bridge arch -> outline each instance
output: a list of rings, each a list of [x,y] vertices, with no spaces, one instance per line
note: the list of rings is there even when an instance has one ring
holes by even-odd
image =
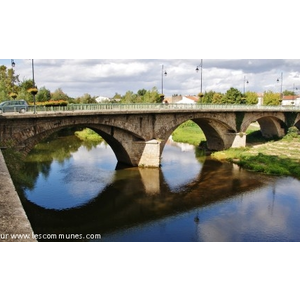
[[[222,121],[214,119],[202,118],[192,120],[202,129],[207,141],[207,146],[209,150],[213,150],[217,151],[226,149],[231,147],[236,135],[235,129],[229,126],[229,125]]]
[[[27,154],[34,148],[34,146],[54,133],[66,128],[89,128],[93,130],[101,136],[109,145],[112,149],[116,157],[118,164],[132,166],[138,165],[138,162],[140,158],[140,151],[141,153],[144,142],[143,138],[124,129],[101,124],[80,123],[75,125],[71,124],[58,126],[48,129],[39,131],[35,130],[35,134],[22,139],[22,142],[15,141],[16,146],[22,153]],[[132,152],[132,143],[138,144],[137,151]]]
[[[179,126],[187,121],[192,121],[198,125],[203,132],[206,138],[207,144],[207,148],[210,150],[217,151],[225,149],[230,148],[234,140],[236,135],[236,131],[234,127],[227,123],[223,120],[212,117],[210,118],[206,116],[196,116],[192,115],[184,118],[177,117],[173,122],[170,122],[168,127],[166,127],[166,131],[159,137],[162,139],[161,148],[161,154],[166,142],[172,134]]]
[[[244,121],[241,126],[241,132],[246,132],[247,128],[251,125],[250,124],[257,121],[259,123],[261,132],[263,137],[268,138],[272,138],[276,137],[280,138],[284,136],[286,134],[287,130],[287,126],[285,122],[285,118],[283,114],[272,115],[272,114],[268,115],[268,114],[261,115],[257,114],[247,114]]]

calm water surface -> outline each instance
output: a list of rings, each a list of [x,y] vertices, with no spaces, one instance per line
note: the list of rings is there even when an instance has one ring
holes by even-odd
[[[60,144],[72,150],[59,157],[57,153],[51,157],[43,158],[36,153],[30,154],[24,169],[30,178],[30,183],[22,187],[22,201],[35,233],[39,235],[39,241],[98,241],[102,242],[123,241],[181,241],[185,242],[208,241],[300,241],[300,181],[289,177],[270,177],[245,171],[233,164],[218,162],[198,155],[194,146],[169,142],[164,149],[161,169],[144,169],[134,168],[115,170],[117,162],[111,148],[104,143],[94,146],[85,146],[74,142],[76,137],[60,138]]]

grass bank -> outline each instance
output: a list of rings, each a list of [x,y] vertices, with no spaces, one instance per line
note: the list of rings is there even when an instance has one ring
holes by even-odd
[[[81,131],[76,131],[75,134],[80,140],[85,141],[95,142],[99,142],[99,143],[103,141],[103,138],[94,131],[88,128],[86,128]]]
[[[291,176],[296,178],[300,178],[300,154],[299,150],[300,146],[300,137],[297,132],[298,129],[292,128],[286,136],[280,140],[276,141],[271,141],[257,145],[250,145],[245,148],[233,148],[223,151],[216,152],[211,155],[214,158],[223,161],[229,161],[237,164],[246,169],[271,175],[286,176]]]
[[[172,136],[173,141],[178,142],[186,143],[197,146],[202,142],[206,140],[205,136],[203,132],[197,124],[192,121],[187,121],[179,126],[173,133]]]
[[[257,124],[252,124],[247,131],[247,147],[243,148],[233,148],[226,150],[212,153],[211,157],[218,160],[232,162],[237,164],[246,169],[271,175],[286,176],[291,176],[296,178],[300,178],[300,137],[297,128],[291,128],[285,137],[276,141],[266,141],[261,135],[260,129]],[[188,143],[197,146],[202,142],[206,141],[205,136],[200,128],[193,121],[188,121],[177,128],[172,135],[174,141]]]

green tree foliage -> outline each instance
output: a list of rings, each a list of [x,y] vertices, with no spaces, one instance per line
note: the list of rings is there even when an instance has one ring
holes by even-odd
[[[51,100],[51,94],[50,90],[49,90],[44,87],[43,87],[39,89],[37,94],[36,97],[36,101],[41,102],[43,102]]]
[[[271,91],[266,91],[268,92],[264,92],[264,96],[263,103],[265,105],[280,105],[280,93],[275,93]]]
[[[213,94],[212,103],[215,104],[222,104],[223,94],[219,93],[215,93]]]
[[[294,91],[284,90],[283,93],[284,96],[295,96],[295,92]]]
[[[222,103],[227,104],[240,104],[244,102],[243,95],[238,89],[231,87],[224,95],[222,98]]]
[[[258,98],[257,93],[253,92],[247,91],[245,95],[246,97],[245,96],[246,100],[246,104],[249,105],[254,105],[258,103]]]
[[[143,89],[139,90],[138,90],[137,94],[142,97],[143,96],[146,94],[147,90]]]
[[[19,80],[19,76],[14,74],[16,73],[15,72],[13,68],[8,69],[6,66],[2,65],[0,67],[0,101],[2,101],[10,99],[10,93],[18,93],[19,91],[19,85],[18,87]]]
[[[30,79],[28,80],[24,80],[24,81],[20,83],[19,87],[19,91],[17,97],[17,99],[23,99],[27,101],[27,102],[31,102],[33,101],[33,97],[28,91],[28,89],[32,88],[34,86],[33,82],[34,81]]]
[[[86,93],[84,95],[80,97],[75,99],[75,103],[88,104],[92,103],[96,103],[96,99],[95,95],[93,98],[90,94]]]
[[[124,103],[133,103],[137,102],[135,101],[137,97],[136,93],[135,95],[134,92],[131,91],[127,91],[125,95],[122,98],[121,102]]]
[[[63,92],[61,88],[57,88],[59,89],[56,89],[54,93],[51,94],[51,99],[54,100],[64,100],[68,101],[69,99],[68,95]]]
[[[202,103],[214,103],[214,96],[216,93],[217,92],[210,90],[212,91],[206,92],[204,93],[203,97],[199,97],[199,102]],[[200,93],[199,96],[201,96]]]
[[[141,89],[136,93],[135,93],[132,91],[127,91],[125,95],[122,97],[121,98],[121,102],[124,103],[162,103],[161,96],[158,92],[157,88],[155,87],[154,87],[150,90]]]
[[[122,97],[119,93],[116,92],[112,99],[119,101]]]
[[[159,103],[161,102],[161,98],[156,87],[153,87],[152,90],[146,91],[144,95],[138,100],[143,103]]]

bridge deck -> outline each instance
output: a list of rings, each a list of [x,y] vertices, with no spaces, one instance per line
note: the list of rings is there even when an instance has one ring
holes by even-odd
[[[8,117],[6,118],[15,117],[32,117],[32,115],[48,115],[46,116],[54,115],[56,116],[60,114],[67,115],[71,115],[78,114],[76,115],[106,114],[124,114],[128,113],[132,114],[155,113],[167,113],[190,112],[265,112],[269,111],[276,112],[300,112],[300,106],[268,106],[246,105],[222,105],[200,104],[157,104],[153,103],[137,104],[121,104],[110,103],[106,104],[71,104],[67,106],[48,107],[44,106],[29,106],[28,112],[21,114],[16,112],[8,113],[3,113],[0,117]]]

